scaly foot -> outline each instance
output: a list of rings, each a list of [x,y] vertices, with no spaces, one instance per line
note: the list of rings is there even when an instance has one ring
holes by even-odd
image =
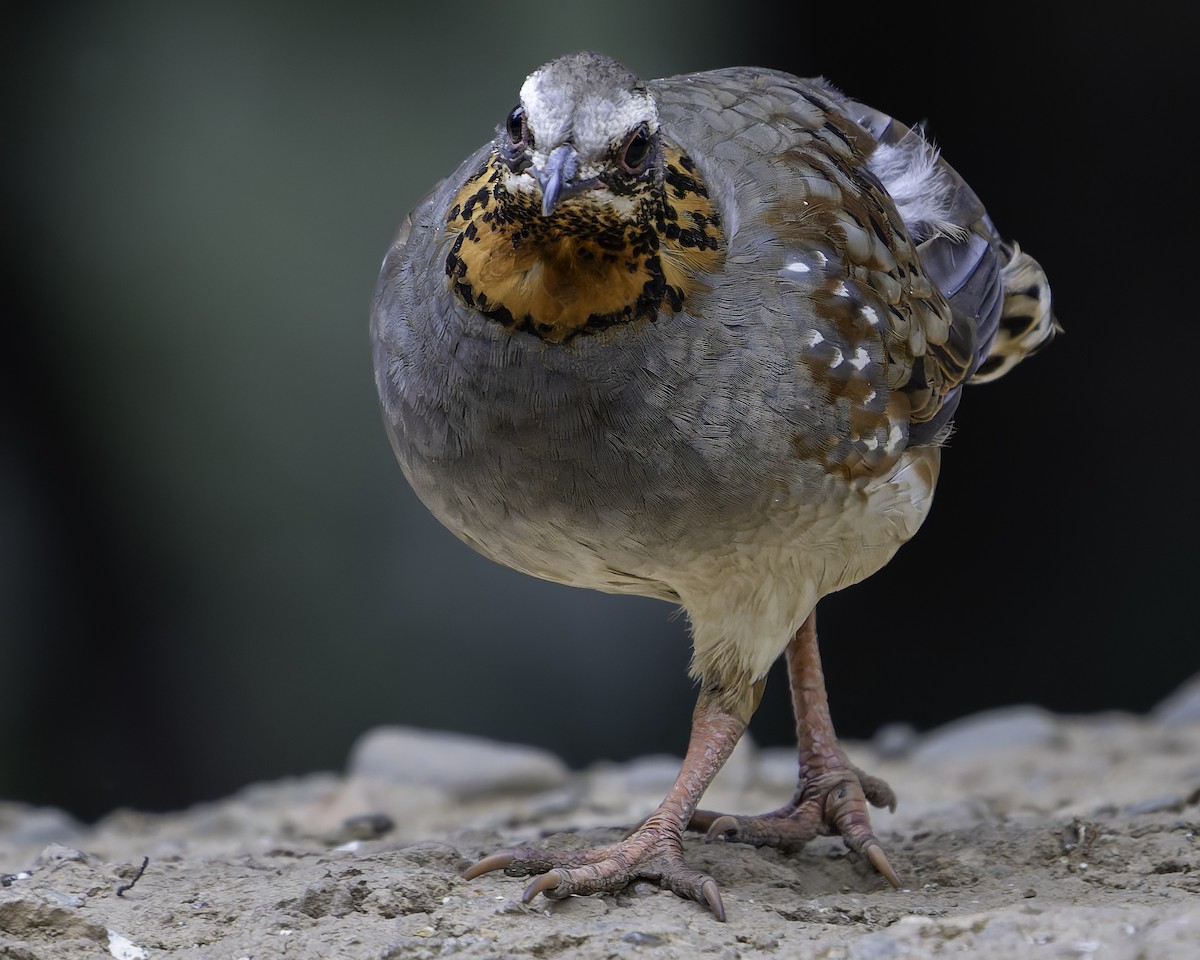
[[[738,817],[707,811],[696,810],[689,823],[690,829],[706,832],[709,841],[719,838],[761,846],[770,845],[789,852],[798,850],[818,835],[841,835],[849,847],[865,857],[896,888],[901,884],[871,828],[867,803],[895,810],[896,796],[884,780],[869,775],[850,764],[839,745],[831,721],[817,643],[814,612],[810,614],[785,650],[795,716],[799,761],[798,787],[789,805],[760,816]]]
[[[698,809],[690,821],[689,829],[705,832],[707,841],[719,839],[761,846],[772,846],[784,852],[796,852],[817,836],[841,835],[849,847],[865,857],[895,887],[902,885],[871,828],[867,804],[895,809],[896,797],[886,782],[848,765],[841,768],[834,768],[804,780],[790,803],[777,810],[757,816],[736,816]]]
[[[653,817],[626,839],[604,847],[578,851],[547,851],[528,846],[500,851],[476,863],[463,874],[469,880],[491,871],[502,870],[509,876],[537,876],[523,892],[522,901],[528,904],[540,893],[551,899],[561,899],[574,894],[584,895],[616,892],[639,880],[653,882],[681,896],[706,905],[718,920],[725,920],[725,912],[718,886],[713,878],[689,866],[683,858],[680,830]]]
[[[716,880],[686,864],[682,854],[682,828],[691,818],[698,800],[730,753],[745,728],[745,719],[732,715],[713,692],[703,689],[693,715],[691,736],[683,764],[673,786],[655,812],[624,839],[608,846],[581,851],[548,851],[527,847],[500,851],[476,863],[463,874],[468,881],[493,870],[502,870],[510,876],[538,876],[524,891],[522,902],[529,903],[540,893],[554,900],[577,894],[613,893],[638,880],[646,880],[706,905],[719,921],[726,917]]]

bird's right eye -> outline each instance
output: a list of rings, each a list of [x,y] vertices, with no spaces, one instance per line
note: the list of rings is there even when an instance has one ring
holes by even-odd
[[[525,141],[526,135],[526,131],[525,112],[523,107],[518,105],[512,111],[509,115],[506,124],[507,130],[510,140],[513,145],[520,145]]]

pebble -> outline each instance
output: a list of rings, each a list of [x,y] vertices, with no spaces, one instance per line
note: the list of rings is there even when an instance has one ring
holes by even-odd
[[[461,798],[498,793],[534,793],[563,787],[569,779],[569,769],[556,755],[536,748],[499,742],[461,734],[395,726],[375,728],[363,735],[352,748],[347,771],[350,776],[373,778],[392,784],[435,787]]]
[[[757,779],[759,748],[751,735],[747,732],[741,738],[725,763],[714,778],[706,794],[711,795],[725,793],[736,795],[750,786]],[[718,801],[713,800],[714,806]]]
[[[1134,816],[1166,812],[1181,812],[1185,806],[1185,799],[1177,795],[1167,795],[1129,804],[1124,807],[1124,814]]]
[[[1152,719],[1165,726],[1179,726],[1200,721],[1200,673],[1187,681],[1155,707],[1151,714]]]
[[[895,722],[883,725],[876,733],[872,739],[871,744],[879,757],[886,760],[897,759],[904,757],[919,743],[920,739],[918,732],[911,724],[900,722]]]
[[[915,763],[933,763],[950,760],[956,760],[985,751],[1011,747],[1053,747],[1061,735],[1054,716],[1044,709],[1028,705],[1022,705],[981,712],[951,722],[928,733],[912,748],[911,757]]]
[[[85,898],[71,894],[64,893],[50,887],[44,886],[40,888],[40,893],[45,897],[61,906],[69,908],[78,908],[83,906],[85,902]]]
[[[654,805],[670,789],[680,771],[683,758],[664,754],[640,756],[622,763],[601,762],[590,766],[585,776],[589,801],[608,811],[624,811],[625,815],[632,815],[637,811],[648,814],[647,801]],[[744,735],[705,793],[705,800],[708,805],[719,808],[736,802],[744,790],[759,778],[759,749],[750,736]],[[792,780],[795,780],[796,754],[792,749]]]
[[[667,755],[645,755],[619,764],[606,762],[595,764],[588,772],[590,782],[603,793],[613,792],[622,797],[635,793],[665,794],[675,780],[681,765],[681,758]]]
[[[56,843],[52,843],[43,849],[36,861],[38,867],[43,867],[53,863],[65,861],[85,862],[89,859],[88,854],[80,850]]]
[[[64,811],[50,807],[37,808],[26,804],[13,802],[0,802],[0,841],[7,845],[18,846],[44,846],[51,843],[67,844],[79,841],[84,833],[83,826]]]
[[[784,793],[795,788],[797,784],[799,769],[798,747],[771,747],[760,749],[757,767],[757,782],[759,786]]]
[[[668,941],[658,934],[639,931],[631,931],[620,938],[622,942],[630,944],[636,947],[655,947],[664,945]]]

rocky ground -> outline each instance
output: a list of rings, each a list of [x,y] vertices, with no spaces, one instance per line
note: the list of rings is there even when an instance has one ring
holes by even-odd
[[[520,903],[524,882],[495,873],[469,882],[459,876],[466,864],[499,847],[579,829],[592,842],[613,839],[652,808],[675,773],[677,759],[653,757],[571,773],[554,757],[529,749],[413,730],[374,730],[357,745],[345,776],[326,774],[251,787],[224,801],[162,816],[119,811],[88,828],[56,811],[0,802],[0,957],[27,960],[178,958],[587,958],[916,958],[948,955],[1135,960],[1200,957],[1200,681],[1198,677],[1149,716],[1056,717],[1031,707],[981,714],[924,735],[889,728],[870,743],[847,745],[854,761],[891,782],[901,800],[896,814],[875,813],[876,830],[908,887],[893,891],[836,839],[815,841],[799,856],[692,838],[688,857],[721,883],[729,922],[719,924],[698,905],[641,885],[617,896]],[[792,791],[794,756],[749,745],[740,748],[706,798],[706,807],[753,813],[777,806]]]

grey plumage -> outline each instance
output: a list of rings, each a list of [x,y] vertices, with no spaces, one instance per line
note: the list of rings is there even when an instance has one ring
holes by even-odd
[[[393,448],[415,492],[449,529],[484,555],[526,573],[565,583],[679,601],[691,618],[702,713],[744,724],[754,708],[768,667],[787,647],[791,664],[809,663],[816,651],[795,647],[819,598],[872,574],[915,532],[929,508],[940,464],[941,446],[965,383],[1003,370],[1045,342],[1055,329],[1044,274],[1034,261],[1000,239],[980,200],[918,132],[841,94],[827,83],[767,70],[736,68],[642,83],[617,64],[593,53],[553,61],[530,77],[511,121],[424,200],[405,223],[383,264],[372,317],[378,389]],[[879,850],[872,835],[836,821],[855,849]],[[559,892],[593,890],[565,867]],[[712,905],[711,888],[689,881],[683,891]],[[890,796],[860,777],[868,800]]]

